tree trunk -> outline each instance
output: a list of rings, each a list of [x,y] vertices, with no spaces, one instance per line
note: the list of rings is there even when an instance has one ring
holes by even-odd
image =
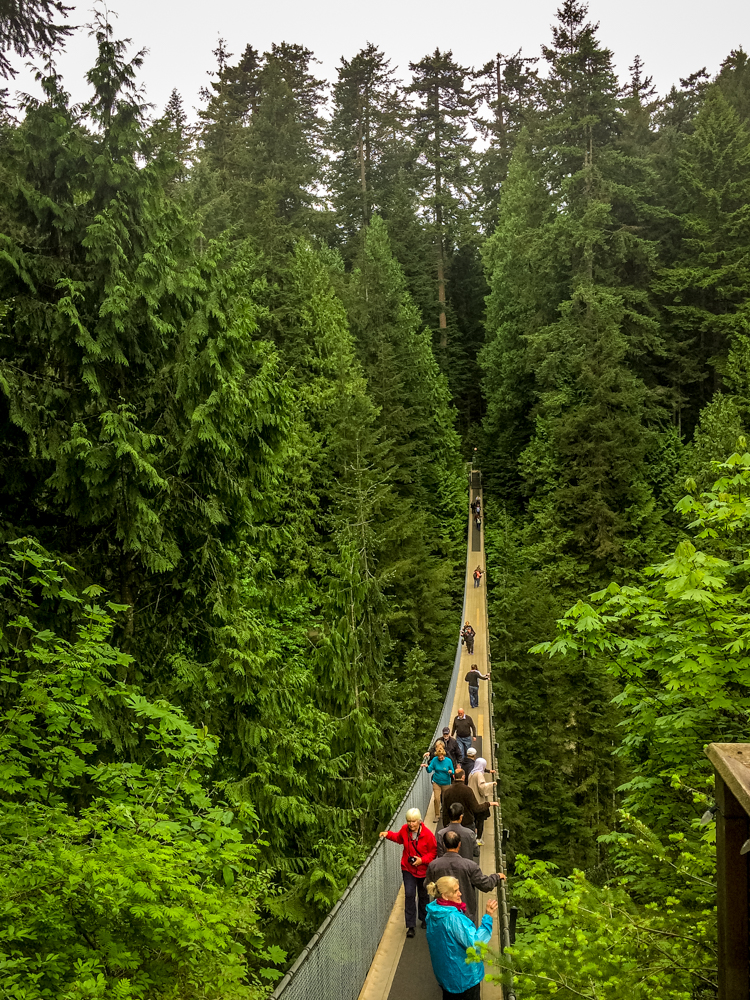
[[[444,349],[447,348],[447,338],[446,303],[443,253],[442,240],[440,242],[438,266],[438,298],[440,311],[439,316],[439,327],[441,331],[440,342],[440,347]]]

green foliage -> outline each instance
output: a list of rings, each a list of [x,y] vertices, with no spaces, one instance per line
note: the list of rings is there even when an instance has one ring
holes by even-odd
[[[0,793],[4,818],[0,843],[2,996],[14,1000],[85,997],[152,998],[194,996],[251,998],[266,994],[250,968],[283,960],[283,953],[265,953],[256,910],[268,890],[259,872],[253,811],[231,807],[206,783],[218,752],[218,740],[163,699],[151,700],[117,676],[128,672],[133,659],[109,642],[122,606],[102,601],[103,589],[94,584],[79,592],[74,571],[28,538],[11,544],[0,566],[2,620],[2,736],[0,740]],[[275,970],[263,968],[260,974],[274,978]],[[60,621],[68,634],[55,630]]]
[[[726,364],[731,349],[737,349],[746,338],[748,215],[747,203],[750,192],[750,133],[719,87],[712,86],[694,120],[692,132],[683,142],[676,161],[678,192],[675,208],[676,248],[654,281],[654,290],[664,304],[674,359],[671,365],[678,406],[688,427],[692,428],[698,409],[706,405],[715,393],[726,386]]]
[[[715,936],[710,898],[713,887],[710,881],[710,857],[700,864],[695,856],[680,850],[678,845],[662,846],[641,826],[635,842],[656,876],[673,854],[679,865],[679,882],[668,895],[639,907],[622,887],[624,883],[598,888],[578,870],[568,877],[557,877],[552,866],[520,856],[516,861],[517,876],[513,881],[513,898],[526,914],[521,938],[499,961],[493,957],[490,962],[513,970],[516,986],[529,1000],[582,997],[592,1000],[627,997],[646,999],[656,996],[670,1000],[688,1000],[716,995]],[[703,892],[694,890],[697,882],[704,882]]]
[[[699,788],[708,770],[701,748],[709,741],[730,742],[744,737],[750,708],[750,694],[746,634],[748,619],[746,584],[748,565],[745,539],[749,515],[747,495],[750,478],[750,454],[736,454],[716,466],[723,474],[710,491],[684,497],[677,509],[692,519],[690,528],[697,529],[695,543],[683,540],[670,558],[646,570],[648,582],[638,587],[613,584],[570,609],[559,623],[556,640],[538,646],[538,651],[603,658],[622,689],[615,700],[625,714],[625,732],[617,753],[627,758],[636,776],[625,786],[627,807],[637,809],[658,830],[673,817],[661,805],[675,778]]]

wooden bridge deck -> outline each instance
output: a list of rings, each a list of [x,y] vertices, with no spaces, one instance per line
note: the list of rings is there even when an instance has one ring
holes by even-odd
[[[442,992],[435,979],[432,969],[424,931],[418,925],[415,938],[407,940],[405,936],[404,913],[404,893],[402,888],[397,899],[361,993],[358,1000],[441,1000]],[[471,526],[465,584],[466,602],[466,616],[476,631],[474,653],[470,656],[463,646],[460,675],[453,706],[452,717],[463,707],[476,723],[478,738],[476,746],[480,747],[480,738],[491,733],[491,709],[487,682],[479,682],[479,709],[470,709],[468,687],[463,678],[472,663],[477,663],[482,673],[486,673],[489,662],[488,628],[484,590],[486,578],[475,589],[472,575],[477,565],[485,570],[484,516],[481,529]],[[479,863],[484,873],[496,871],[494,824],[491,817],[485,824]],[[499,984],[483,981],[481,1000],[502,1000],[502,990]],[[495,918],[491,948],[500,951],[500,920]],[[431,804],[425,822],[435,831],[438,825],[433,818]],[[478,912],[483,914],[486,901],[484,894],[478,892]],[[490,748],[486,745],[484,755],[489,760]]]

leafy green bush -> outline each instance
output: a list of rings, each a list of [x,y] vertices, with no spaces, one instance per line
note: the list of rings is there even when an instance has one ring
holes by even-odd
[[[257,869],[253,814],[247,807],[231,808],[208,789],[205,779],[217,753],[217,740],[164,700],[150,700],[124,680],[131,658],[110,643],[120,606],[102,600],[103,590],[93,585],[78,593],[70,581],[74,571],[28,538],[9,545],[9,557],[0,563],[0,809],[0,996],[5,1000],[71,1000],[98,996],[123,1000],[190,997],[255,998],[266,994],[262,982],[279,974],[259,966],[285,958],[280,949],[264,950],[256,909],[267,888]]]

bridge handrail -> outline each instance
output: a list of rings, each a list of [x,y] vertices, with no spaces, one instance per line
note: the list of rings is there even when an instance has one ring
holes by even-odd
[[[378,947],[401,886],[400,853],[379,839],[331,911],[273,992],[271,1000],[309,1000],[313,998],[335,998],[339,1000],[357,1000]],[[432,788],[426,771],[420,767],[389,824],[389,829],[398,828],[404,823],[406,810],[416,805],[425,817],[432,797]],[[454,699],[461,668],[461,641],[459,636],[450,683],[433,738],[433,742],[451,722]],[[465,619],[467,593],[466,582],[470,557],[472,522],[467,517],[467,543],[464,592],[461,625]]]
[[[497,890],[500,926],[500,938],[501,952],[511,945],[508,889],[506,880],[500,880]],[[502,807],[493,809],[494,834],[496,870],[507,875],[506,858],[503,852],[503,832]],[[496,754],[496,737],[494,719],[494,694],[491,677],[488,683],[488,695],[491,709],[489,713],[490,727],[489,747],[490,751],[490,768],[499,775]],[[492,665],[489,623],[487,562],[485,544],[484,590],[485,620],[487,624],[487,662],[490,669]],[[516,1000],[516,993],[514,989],[512,967],[505,975],[503,981],[503,993],[505,1000]],[[498,800],[500,800],[499,781],[498,782]]]

